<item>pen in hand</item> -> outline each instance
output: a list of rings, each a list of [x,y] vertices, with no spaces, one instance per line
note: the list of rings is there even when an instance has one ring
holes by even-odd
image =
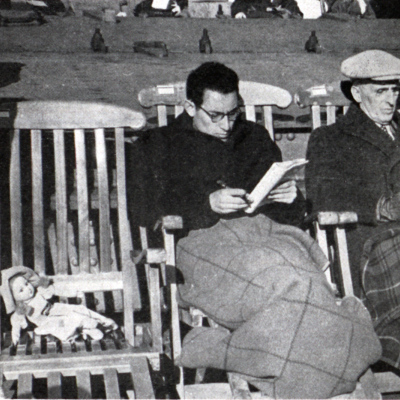
[[[217,180],[216,183],[223,189],[224,189],[228,188],[228,185],[222,180]],[[251,204],[251,203],[248,198],[248,194],[246,193],[242,196],[240,196],[246,203],[250,208]]]
[[[217,185],[218,185],[223,189],[227,188],[227,184],[222,180],[218,180],[216,181]]]

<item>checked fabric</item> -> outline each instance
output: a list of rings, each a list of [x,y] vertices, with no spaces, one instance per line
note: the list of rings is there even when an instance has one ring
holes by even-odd
[[[379,340],[374,332],[369,313],[357,298],[345,298],[339,306],[323,272],[328,262],[318,246],[306,233],[294,227],[278,224],[263,215],[222,221],[210,228],[194,231],[178,242],[177,265],[184,277],[185,283],[179,286],[179,300],[183,306],[193,306],[201,310],[223,328],[194,328],[184,338],[182,352],[176,364],[190,368],[211,367],[239,373],[267,396],[277,398],[327,398],[353,391],[360,375],[373,363],[379,359],[381,352]]]
[[[382,231],[365,242],[362,260],[362,284],[365,298],[363,300],[371,315],[375,329],[380,339],[383,351],[382,360],[388,363],[396,368],[400,368],[400,226]]]

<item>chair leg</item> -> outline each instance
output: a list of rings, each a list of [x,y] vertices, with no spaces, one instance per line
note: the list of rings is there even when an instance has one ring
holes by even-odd
[[[250,399],[252,398],[247,381],[240,377],[240,375],[235,373],[227,373],[230,386],[232,393],[234,399]]]

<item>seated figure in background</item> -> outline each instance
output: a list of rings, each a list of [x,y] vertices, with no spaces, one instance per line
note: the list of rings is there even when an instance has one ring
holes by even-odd
[[[400,60],[388,53],[376,50],[369,50],[351,57],[343,62],[341,68],[342,73],[351,80],[351,93],[354,100],[346,114],[338,119],[335,124],[319,128],[313,132],[308,143],[307,156],[309,162],[306,166],[306,191],[312,212],[325,211],[355,211],[358,216],[358,224],[350,228],[347,234],[350,263],[355,294],[363,298],[373,318],[376,330],[383,346],[383,359],[398,368],[400,352],[399,339],[400,308],[398,306],[400,298],[400,262],[400,248],[397,243],[400,237],[400,210],[399,179],[400,135],[398,123],[397,104],[400,88]]]
[[[299,8],[296,0],[236,0],[232,3],[231,10],[231,16],[238,19],[245,18],[272,18],[276,17],[285,19],[292,18],[303,18],[303,14]]]
[[[234,71],[222,64],[215,62],[207,62],[191,72],[188,78],[186,87],[187,99],[184,105],[185,111],[167,126],[148,131],[127,150],[127,176],[129,208],[132,221],[152,228],[157,220],[164,215],[182,215],[185,231],[213,226],[222,218],[235,218],[245,215],[244,211],[248,206],[247,193],[251,191],[273,163],[282,160],[281,152],[263,126],[246,120],[242,117],[240,107],[239,78]],[[262,213],[279,222],[297,225],[302,222],[305,209],[305,201],[293,180],[279,185],[269,193],[267,204],[259,207],[253,215]]]

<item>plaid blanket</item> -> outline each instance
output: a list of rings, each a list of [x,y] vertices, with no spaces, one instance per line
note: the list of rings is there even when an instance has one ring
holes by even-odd
[[[327,264],[327,260],[315,242],[305,233],[294,227],[277,224],[263,215],[248,217],[230,220],[221,220],[215,227],[191,232],[189,236],[178,242],[177,265],[184,275],[185,283],[179,287],[180,302],[197,307],[222,327],[216,328],[201,327],[192,329],[184,338],[182,352],[177,364],[191,368],[211,367],[239,373],[266,395],[275,398],[326,398],[353,391],[360,375],[380,357],[381,349],[367,310],[357,298],[346,298],[339,306],[322,270]]]
[[[381,342],[383,353],[381,359],[388,363],[396,368],[400,368],[400,228],[392,228],[379,233],[366,241],[361,261],[362,269],[362,283],[364,294],[363,300],[371,315],[375,329]]]

